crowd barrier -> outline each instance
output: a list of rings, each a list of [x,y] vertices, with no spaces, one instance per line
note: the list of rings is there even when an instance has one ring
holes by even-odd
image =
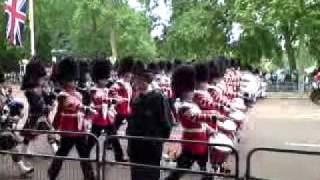
[[[96,142],[95,154],[95,158],[91,159],[92,158],[86,158],[72,157],[68,156],[66,157],[44,154],[36,154],[34,153],[30,154],[11,151],[4,150],[0,150],[0,154],[5,155],[9,155],[22,156],[25,158],[32,158],[33,163],[30,163],[35,167],[35,171],[31,179],[38,179],[40,180],[47,179],[47,171],[52,160],[55,159],[60,159],[65,161],[60,173],[59,178],[62,179],[74,180],[83,179],[83,176],[79,165],[81,161],[91,162],[95,166],[94,169],[97,176],[97,180],[100,180],[100,162],[99,157],[100,151],[100,147],[98,139],[93,134],[89,133],[61,131],[34,130],[29,130],[25,129],[23,130],[1,130],[4,131],[10,131],[16,133],[29,133],[42,135],[47,134],[54,134],[63,135],[61,134],[70,135],[83,135],[93,137]],[[18,171],[14,171],[15,169],[12,162],[11,158],[7,156],[3,156],[1,160],[5,161],[7,163],[0,162],[1,166],[0,171],[0,179],[18,179],[19,173]]]
[[[239,156],[238,152],[234,147],[222,144],[214,144],[198,141],[176,140],[144,137],[122,136],[107,136],[103,142],[103,147],[99,143],[99,139],[90,133],[70,132],[55,131],[35,130],[9,130],[16,133],[35,133],[43,135],[44,134],[63,134],[84,135],[94,137],[96,142],[96,146],[93,158],[80,158],[71,156],[65,157],[43,154],[27,154],[4,150],[0,150],[1,157],[0,160],[0,179],[19,179],[19,174],[16,168],[14,168],[10,155],[18,155],[27,158],[31,158],[32,164],[35,168],[35,171],[31,179],[47,179],[47,172],[49,165],[53,159],[61,159],[65,161],[61,172],[60,173],[59,179],[64,180],[76,180],[83,179],[83,177],[79,164],[82,161],[92,162],[95,172],[97,176],[97,180],[130,180],[130,167],[140,167],[146,169],[158,169],[161,173],[161,179],[167,176],[170,171],[180,171],[186,174],[182,180],[187,180],[198,179],[200,176],[205,175],[222,178],[240,180],[267,180],[262,177],[254,177],[252,174],[252,157],[258,152],[268,152],[292,154],[305,155],[311,155],[320,156],[320,152],[271,148],[258,148],[251,150],[246,158],[246,171],[244,177],[240,177]],[[134,140],[167,143],[188,143],[206,145],[209,147],[222,146],[230,148],[234,158],[234,166],[230,174],[223,174],[210,171],[203,171],[187,169],[179,169],[174,167],[166,166],[162,163],[160,167],[156,166],[126,162],[118,162],[114,160],[109,155],[114,153],[109,153],[108,146],[108,141],[113,138],[119,139],[122,143],[122,147],[126,145],[123,141]],[[101,147],[103,151],[101,152]]]
[[[248,153],[246,161],[246,172],[245,176],[246,180],[268,180],[262,177],[254,177],[252,174],[252,159],[256,153],[261,152],[277,153],[288,154],[304,155],[313,156],[320,156],[320,152],[318,151],[314,151],[296,150],[288,149],[270,148],[257,148],[253,149]]]
[[[102,180],[106,180],[113,179],[116,177],[120,180],[129,180],[130,178],[129,167],[136,167],[146,169],[146,171],[149,169],[156,169],[161,171],[161,180],[165,177],[172,171],[180,171],[184,173],[186,177],[183,179],[194,179],[193,176],[207,175],[214,177],[222,177],[230,179],[239,179],[239,155],[237,151],[234,147],[228,145],[222,144],[215,144],[204,142],[199,141],[177,140],[170,139],[154,138],[146,137],[124,136],[110,136],[106,138],[103,147],[103,155],[102,159],[103,167]],[[207,171],[202,171],[186,169],[177,168],[173,167],[157,166],[133,163],[128,162],[128,163],[114,161],[107,157],[106,151],[107,153],[108,141],[113,138],[121,140],[134,140],[154,142],[167,143],[188,143],[193,144],[206,145],[210,148],[211,147],[223,146],[231,149],[231,154],[233,154],[235,162],[234,165],[234,174],[224,174]],[[107,173],[109,167],[113,168],[120,169],[119,167],[128,167],[119,172],[112,170]],[[122,177],[120,176],[126,173],[126,177]],[[209,156],[210,158],[210,153]]]

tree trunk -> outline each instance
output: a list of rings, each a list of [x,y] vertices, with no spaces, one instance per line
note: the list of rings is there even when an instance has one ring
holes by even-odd
[[[290,70],[291,72],[295,70],[296,70],[297,66],[296,68],[296,61],[294,48],[292,46],[292,42],[291,44],[290,38],[285,38],[285,50],[287,55],[290,68]]]
[[[112,57],[115,59],[117,59],[118,54],[117,53],[116,42],[114,29],[115,28],[111,27],[110,34],[110,42],[112,53]]]

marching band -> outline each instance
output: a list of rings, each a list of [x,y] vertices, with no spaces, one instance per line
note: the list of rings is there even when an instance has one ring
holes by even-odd
[[[108,135],[116,135],[130,117],[132,112],[132,101],[141,94],[140,89],[143,82],[137,85],[134,80],[141,69],[147,69],[151,76],[150,83],[146,84],[145,91],[159,90],[168,100],[173,124],[182,129],[181,139],[188,140],[225,144],[233,146],[240,141],[240,131],[247,119],[246,111],[257,99],[265,94],[265,89],[261,88],[261,78],[252,72],[242,71],[239,60],[221,57],[217,59],[199,63],[163,62],[145,64],[130,57],[122,59],[116,69],[108,60],[100,58],[90,61],[77,61],[70,56],[53,66],[51,74],[47,74],[43,65],[38,59],[31,60],[26,69],[21,88],[24,92],[29,105],[27,120],[23,128],[41,130],[56,130],[72,132],[90,132],[98,137],[104,133]],[[170,151],[177,151],[176,156],[168,159],[176,160],[178,168],[191,168],[194,162],[197,162],[201,170],[205,171],[207,162],[211,163],[213,169],[217,172],[224,173],[230,171],[226,165],[230,149],[221,147],[209,147],[203,144],[182,143],[178,149],[169,150],[164,156],[170,156]],[[87,138],[83,135],[64,133],[59,138],[48,134],[48,142],[56,156],[66,156],[74,145],[81,158],[90,158],[90,153],[96,142],[91,138]],[[128,161],[125,157],[123,148],[118,139],[112,139],[109,143],[114,152],[115,160],[121,162]],[[51,164],[48,172],[49,180],[55,180],[59,174],[63,161],[55,158]],[[96,179],[90,162],[82,161],[81,166],[85,179],[91,180]],[[22,152],[30,153],[28,149],[30,141],[34,140],[38,134],[24,132],[20,134],[24,139]],[[19,166],[23,174],[30,174],[35,170],[25,165],[22,157],[13,157],[14,162]],[[184,174],[173,170],[166,179],[171,180],[180,179]],[[0,134],[0,149],[16,149],[18,143],[14,143],[9,147],[3,147],[3,134]],[[8,104],[5,94],[0,94],[1,108]],[[55,111],[53,121],[48,115]],[[203,179],[212,179],[212,177],[204,176]],[[4,109],[0,114],[4,116]],[[209,160],[207,154],[211,154]]]

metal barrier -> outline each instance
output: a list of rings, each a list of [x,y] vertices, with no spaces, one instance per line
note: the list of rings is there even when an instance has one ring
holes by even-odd
[[[178,140],[167,139],[157,138],[146,137],[126,136],[121,136],[116,135],[112,136],[107,136],[103,146],[102,167],[102,180],[109,180],[107,179],[106,178],[106,165],[114,166],[117,165],[125,167],[137,167],[151,169],[156,169],[160,171],[178,171],[189,174],[198,175],[206,175],[216,177],[223,177],[235,179],[240,179],[239,176],[239,156],[237,150],[233,147],[228,145],[222,144],[213,144],[206,142],[200,141]],[[231,154],[234,154],[235,158],[235,173],[233,174],[225,174],[217,173],[202,171],[185,169],[160,166],[148,165],[144,164],[140,164],[129,162],[120,162],[112,161],[107,159],[107,147],[108,141],[113,138],[119,139],[133,140],[150,141],[154,142],[169,143],[187,143],[203,145],[207,145],[209,147],[220,146],[226,147],[232,149]],[[124,172],[122,173],[128,173],[128,171]],[[118,175],[117,178],[121,178]]]
[[[14,155],[28,157],[35,158],[35,157],[39,158],[48,159],[59,159],[69,161],[78,161],[76,162],[86,161],[92,163],[93,163],[97,166],[93,169],[96,171],[97,180],[101,178],[100,168],[101,169],[99,156],[100,154],[100,147],[99,142],[96,136],[90,133],[78,132],[61,131],[57,131],[37,130],[25,129],[23,130],[1,130],[3,133],[3,131],[7,131],[25,133],[30,133],[42,135],[47,134],[57,134],[61,135],[65,134],[70,135],[83,135],[93,137],[96,142],[96,154],[95,159],[85,158],[65,157],[52,155],[36,154],[31,154],[21,153],[10,151],[4,150],[0,150],[0,154],[9,155]],[[80,174],[78,173],[73,173],[73,176]],[[6,177],[6,179],[11,179],[8,177]],[[69,177],[68,177],[67,179],[73,179]],[[79,177],[78,177],[74,179],[79,179]],[[41,167],[44,164],[42,163]],[[45,179],[43,178],[38,178],[41,179]],[[11,168],[7,168],[5,169],[9,169]]]
[[[315,151],[311,151],[295,150],[286,149],[270,148],[256,148],[252,150],[248,153],[248,154],[246,162],[246,172],[245,176],[247,180],[266,180],[262,178],[252,177],[251,172],[251,162],[253,155],[257,153],[258,152],[270,152],[283,153],[290,154],[307,155],[311,155],[320,156],[320,152]]]

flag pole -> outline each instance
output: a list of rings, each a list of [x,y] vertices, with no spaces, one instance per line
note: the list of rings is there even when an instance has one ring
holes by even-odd
[[[29,14],[30,36],[30,40],[31,56],[34,56],[36,54],[35,45],[35,35],[34,18],[34,0],[29,0]]]

